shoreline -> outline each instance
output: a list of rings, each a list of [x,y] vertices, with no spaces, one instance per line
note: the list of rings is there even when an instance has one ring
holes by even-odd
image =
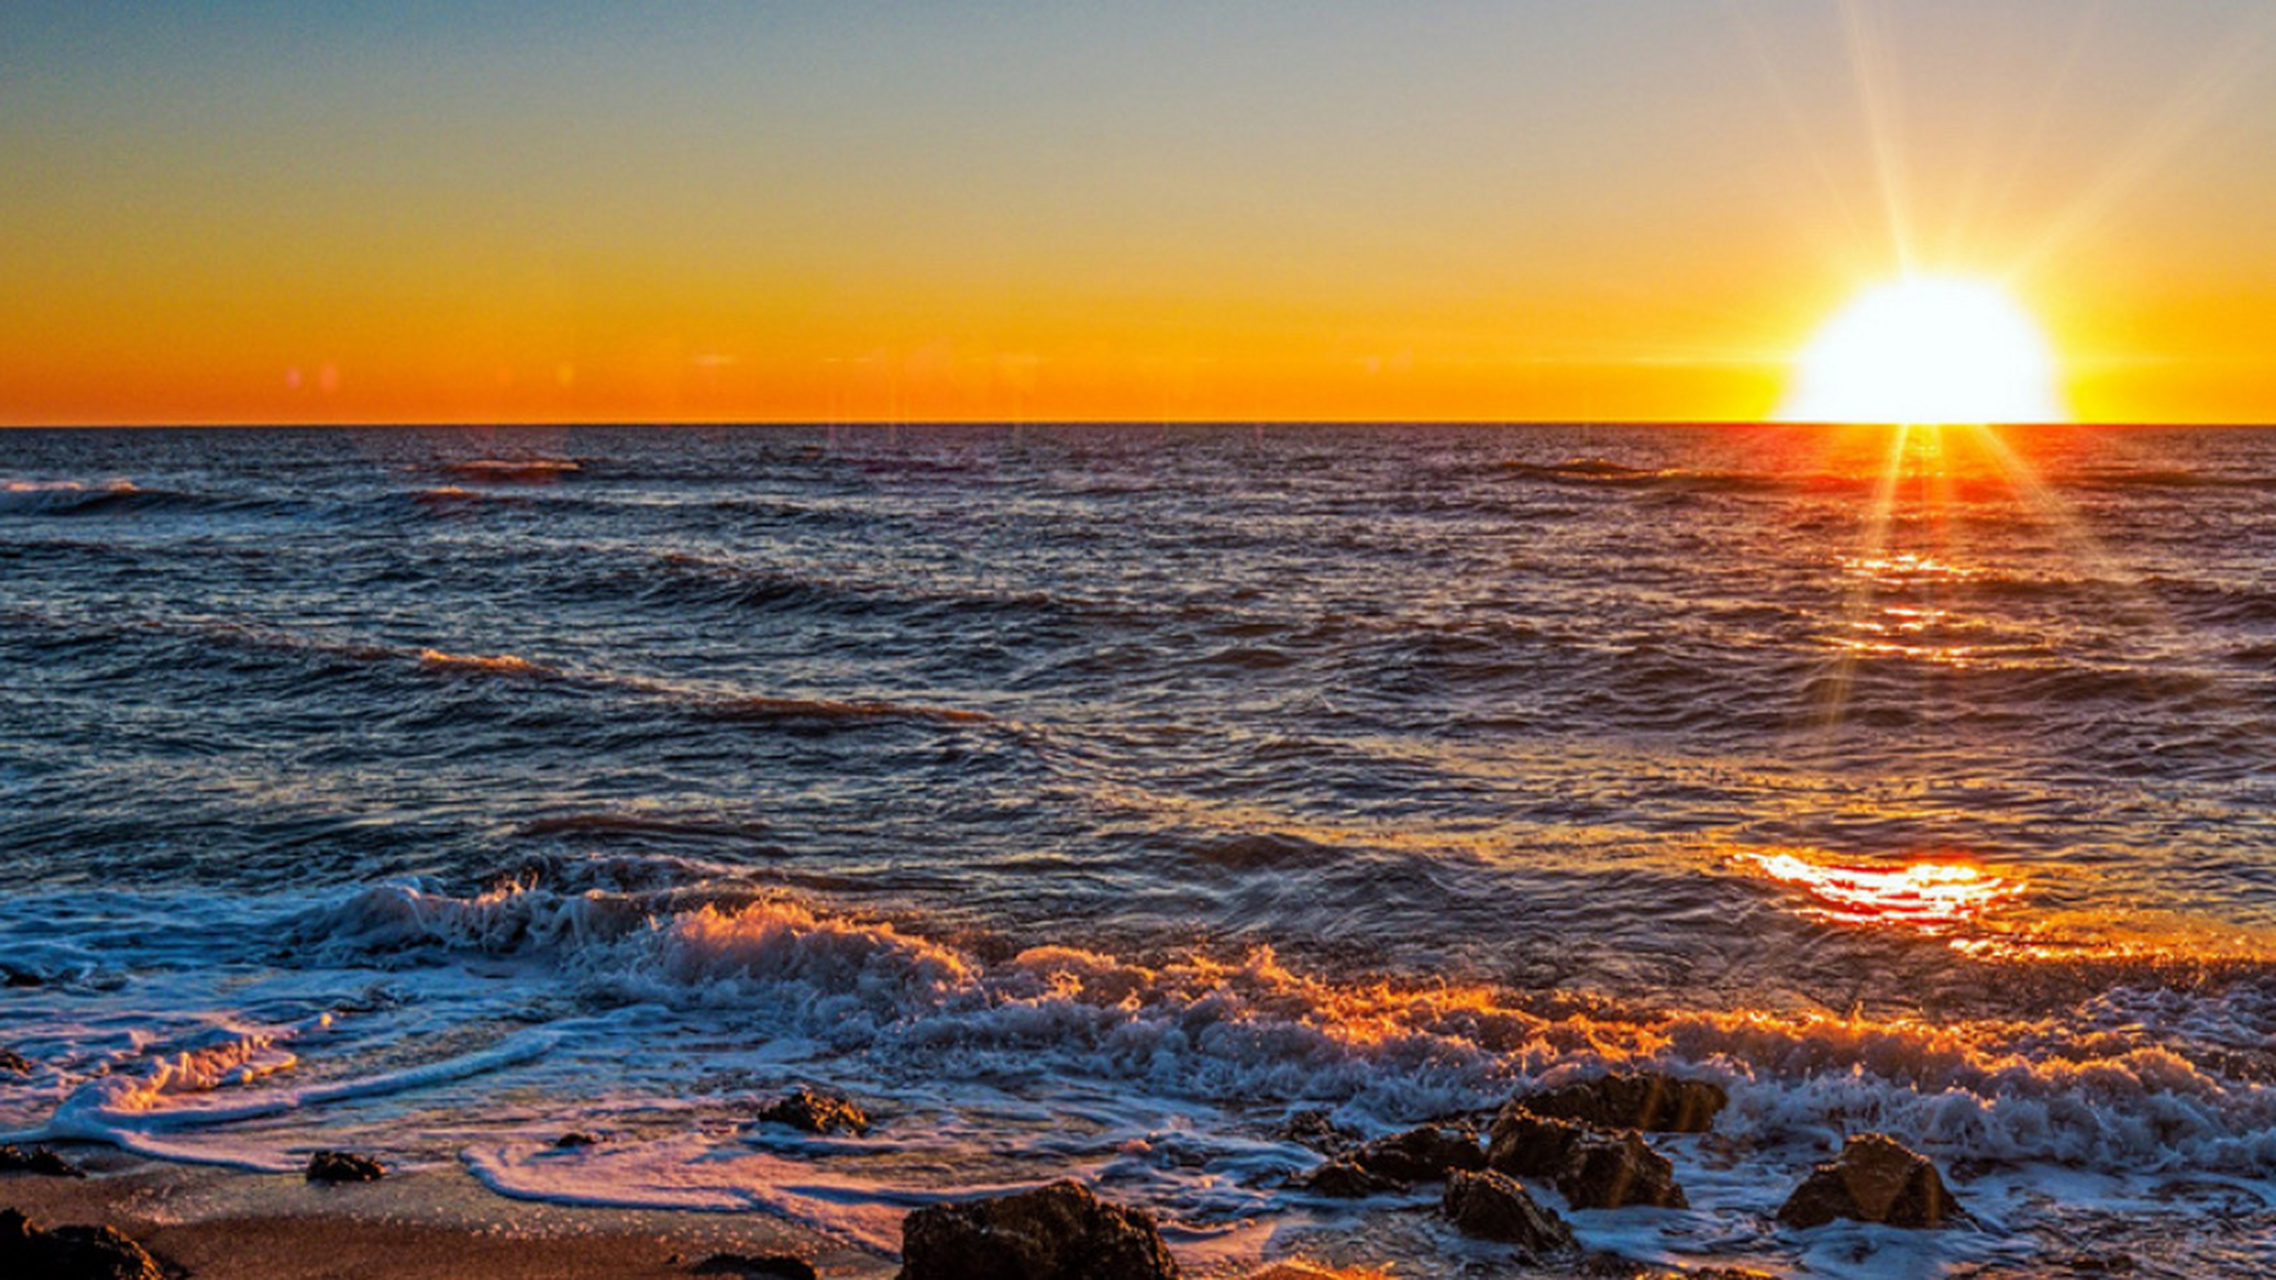
[[[808,1260],[825,1276],[862,1280],[893,1276],[898,1265],[816,1232],[766,1215],[564,1206],[512,1199],[489,1191],[460,1169],[410,1169],[369,1183],[328,1185],[307,1182],[301,1174],[270,1174],[152,1160],[102,1147],[61,1146],[56,1148],[87,1171],[85,1179],[16,1174],[0,1177],[0,1208],[16,1208],[41,1225],[110,1225],[134,1238],[162,1260],[195,1276],[269,1280],[310,1280],[317,1277],[413,1276],[548,1280],[684,1276],[711,1254],[789,1254]]]
[[[363,1280],[373,1277],[418,1277],[430,1280],[661,1280],[693,1275],[762,1276],[769,1273],[702,1265],[716,1254],[796,1257],[830,1280],[893,1280],[901,1263],[767,1213],[567,1206],[500,1195],[457,1168],[407,1169],[368,1183],[312,1184],[304,1176],[169,1162],[94,1144],[57,1143],[48,1146],[85,1171],[82,1178],[0,1173],[0,1208],[21,1211],[36,1227],[110,1226],[150,1251],[171,1277],[208,1280]],[[1365,1265],[1343,1267],[1291,1257],[1274,1260],[1186,1262],[1187,1280],[1391,1280],[1390,1274]]]

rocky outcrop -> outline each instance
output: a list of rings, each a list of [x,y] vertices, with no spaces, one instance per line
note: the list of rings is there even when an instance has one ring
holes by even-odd
[[[1903,1227],[1932,1228],[1966,1216],[1943,1183],[1932,1161],[1884,1134],[1866,1134],[1850,1136],[1836,1160],[1816,1166],[1778,1212],[1780,1222],[1803,1229],[1843,1218]]]
[[[1275,1131],[1274,1136],[1283,1141],[1293,1142],[1330,1156],[1339,1155],[1358,1144],[1358,1135],[1334,1123],[1327,1109],[1304,1109],[1292,1113]]]
[[[48,1229],[32,1224],[18,1210],[0,1210],[0,1275],[51,1280],[164,1280],[165,1273],[157,1261],[137,1242],[109,1226],[65,1226]]]
[[[12,1144],[0,1145],[0,1173],[27,1173],[36,1175],[71,1178],[85,1178],[85,1172],[77,1166],[45,1146],[35,1146],[29,1152]]]
[[[811,1134],[866,1133],[870,1124],[867,1114],[859,1105],[846,1097],[802,1086],[762,1106],[754,1117],[757,1122],[782,1124]]]
[[[1674,1178],[1672,1163],[1647,1145],[1634,1130],[1608,1131],[1567,1119],[1539,1116],[1528,1109],[1528,1098],[1507,1104],[1492,1126],[1486,1162],[1491,1170],[1514,1177],[1533,1177],[1550,1181],[1574,1208],[1616,1208],[1628,1205],[1687,1208],[1687,1199]]]
[[[1491,1126],[1486,1163],[1490,1168],[1513,1177],[1555,1178],[1570,1162],[1580,1143],[1590,1135],[1589,1127],[1573,1121],[1539,1116],[1526,1109],[1521,1102],[1506,1104]]]
[[[1513,1244],[1535,1259],[1572,1250],[1577,1246],[1570,1230],[1558,1216],[1538,1204],[1515,1179],[1493,1171],[1473,1172],[1455,1171],[1450,1178],[1442,1200],[1442,1210],[1455,1227],[1466,1235]]]
[[[1149,1213],[1104,1202],[1078,1183],[1062,1180],[1028,1192],[966,1203],[931,1206],[914,1211],[904,1218],[901,1280],[1178,1280],[1180,1273]]]
[[[1649,1147],[1636,1132],[1626,1131],[1615,1134],[1589,1133],[1575,1146],[1567,1164],[1553,1177],[1557,1189],[1574,1209],[1613,1208],[1636,1206],[1686,1208],[1689,1202],[1674,1179],[1672,1162]]]
[[[1403,1190],[1406,1183],[1374,1172],[1349,1157],[1326,1161],[1295,1180],[1295,1187],[1316,1195],[1338,1198],[1357,1198]]]
[[[1486,1157],[1476,1134],[1467,1127],[1424,1126],[1368,1142],[1350,1157],[1366,1171],[1404,1183],[1445,1180],[1455,1170],[1479,1170],[1486,1167]]]
[[[1608,1075],[1522,1095],[1510,1104],[1542,1117],[1566,1119],[1601,1128],[1690,1133],[1706,1132],[1728,1101],[1726,1090],[1711,1082],[1682,1080],[1660,1073]]]
[[[690,1269],[692,1274],[737,1276],[752,1280],[763,1277],[767,1280],[819,1280],[819,1273],[809,1262],[793,1255],[783,1254],[761,1255],[741,1255],[723,1252],[709,1255]]]
[[[317,1183],[369,1182],[380,1179],[386,1172],[385,1166],[371,1158],[347,1152],[322,1150],[312,1153],[305,1173],[306,1181]]]

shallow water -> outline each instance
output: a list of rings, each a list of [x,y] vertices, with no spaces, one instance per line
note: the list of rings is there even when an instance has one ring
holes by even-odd
[[[1735,1100],[1713,1136],[1669,1141],[1695,1210],[1578,1214],[1584,1241],[1642,1256],[1844,1274],[1923,1274],[2113,1250],[2189,1275],[2268,1255],[2276,1213],[2276,431],[1727,428],[994,428],[6,432],[0,443],[0,969],[0,1040],[41,1064],[27,1081],[0,1077],[0,1127],[279,1169],[310,1146],[354,1141],[410,1161],[459,1162],[508,1195],[784,1213],[890,1250],[908,1203],[1075,1171],[1164,1211],[1190,1255],[1337,1247],[1389,1218],[1308,1200],[1278,1184],[1317,1158],[1271,1133],[1289,1109],[1324,1105],[1363,1131],[1494,1103],[1522,1084],[1641,1060],[1727,1083]],[[1766,1215],[1841,1134],[1874,1127],[1936,1154],[1985,1227],[1923,1238],[1859,1227],[1782,1233]],[[751,1099],[804,1079],[854,1090],[888,1117],[867,1139],[814,1140],[742,1126]],[[1403,1274],[1461,1252],[1416,1227]],[[544,1146],[566,1127],[612,1138],[578,1153]]]

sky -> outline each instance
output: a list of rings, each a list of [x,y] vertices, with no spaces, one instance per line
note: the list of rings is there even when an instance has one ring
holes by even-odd
[[[1773,414],[1814,331],[1863,289],[1908,270],[1991,277],[2037,319],[2058,355],[2064,408],[2084,421],[2276,421],[2276,7],[2265,0],[1595,0],[838,4],[118,4],[8,0],[0,26],[0,424],[355,421],[1746,420]]]

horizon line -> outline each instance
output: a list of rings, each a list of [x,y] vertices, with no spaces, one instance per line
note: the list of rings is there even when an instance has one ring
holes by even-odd
[[[1413,418],[1382,417],[1314,418],[1164,417],[845,419],[702,417],[605,417],[587,418],[296,420],[213,420],[0,422],[0,431],[77,430],[287,430],[677,428],[820,429],[921,429],[959,427],[1038,428],[1439,426],[1513,428],[1595,426],[1644,427],[1793,427],[1814,429],[1915,426],[1979,426],[2028,429],[2071,428],[2165,429],[2276,428],[2276,419],[2240,419],[2101,421],[2055,420],[1984,423],[1914,423],[1719,417],[1681,418],[1570,417],[1566,418]]]

